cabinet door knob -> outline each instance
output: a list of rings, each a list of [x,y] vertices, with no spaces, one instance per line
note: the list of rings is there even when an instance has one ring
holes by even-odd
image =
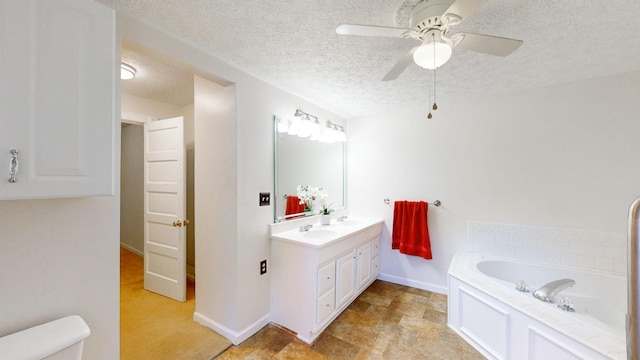
[[[17,178],[16,178],[19,167],[18,152],[19,151],[15,149],[11,149],[13,150],[10,150],[11,157],[9,167],[10,177],[8,180],[9,183],[15,183],[17,182]]]
[[[330,280],[331,278],[332,277],[327,277],[327,280]]]

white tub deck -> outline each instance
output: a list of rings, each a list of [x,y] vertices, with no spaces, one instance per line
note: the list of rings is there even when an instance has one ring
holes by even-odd
[[[626,345],[624,329],[619,328],[618,320],[608,324],[601,321],[582,311],[575,313],[564,312],[555,305],[540,301],[527,294],[515,290],[515,283],[490,277],[480,272],[476,266],[477,257],[470,255],[456,255],[451,263],[448,276],[449,288],[449,312],[448,325],[489,359],[535,359],[546,360],[609,359],[626,360]],[[620,294],[606,294],[612,297],[626,297],[626,293]],[[506,272],[506,276],[515,276],[512,270]],[[527,274],[534,279],[535,275]],[[532,287],[537,286],[534,280]]]

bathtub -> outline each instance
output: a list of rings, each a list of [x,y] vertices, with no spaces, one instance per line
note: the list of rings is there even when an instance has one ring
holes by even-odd
[[[620,275],[549,266],[540,264],[474,255],[455,255],[448,270],[448,326],[489,359],[571,360],[584,359],[626,359],[625,323],[626,305],[626,278]],[[562,278],[575,279],[576,285],[559,293],[561,297],[569,297],[576,312],[563,311],[554,304],[544,302],[533,297],[532,292],[548,282]],[[514,286],[521,280],[525,281],[530,289],[528,293],[517,291]]]

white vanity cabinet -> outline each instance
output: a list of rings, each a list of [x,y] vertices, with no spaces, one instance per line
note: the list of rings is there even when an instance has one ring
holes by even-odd
[[[358,226],[331,225],[327,228],[316,224],[308,233],[300,232],[296,229],[287,232],[277,233],[272,232],[271,287],[271,315],[272,321],[297,333],[297,337],[309,344],[363,291],[375,280],[379,272],[378,268],[377,253],[382,226],[382,220],[372,220],[358,222]],[[318,236],[322,231],[335,232],[336,236]]]
[[[116,62],[115,13],[112,9],[96,1],[78,0],[0,0],[0,199],[23,199],[107,195],[114,193],[114,170]]]

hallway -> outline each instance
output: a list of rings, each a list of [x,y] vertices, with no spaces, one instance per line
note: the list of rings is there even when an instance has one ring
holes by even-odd
[[[143,258],[121,247],[120,252],[120,356],[122,360],[143,360],[147,359],[160,360],[164,359],[179,360],[208,360],[216,356],[229,347],[232,343],[213,331],[193,321],[193,315],[195,307],[195,285],[191,280],[187,280],[187,301],[182,303],[143,289]]]

